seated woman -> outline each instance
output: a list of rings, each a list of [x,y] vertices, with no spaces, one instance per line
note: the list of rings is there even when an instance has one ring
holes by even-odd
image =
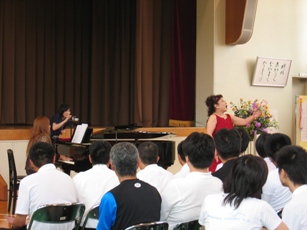
[[[52,144],[52,142],[50,136],[50,123],[49,119],[45,116],[40,116],[36,118],[35,119],[33,123],[32,133],[30,138],[28,144],[26,152],[27,157],[25,169],[28,176],[29,175],[36,172],[31,166],[30,164],[29,157],[29,151],[33,144],[37,143],[38,142],[45,142],[51,144]],[[59,158],[65,160],[69,160],[72,158],[69,158],[64,155],[60,155]]]
[[[242,229],[246,230],[253,229],[263,229],[263,227],[270,229],[284,230],[288,229],[287,227],[270,205],[266,202],[260,199],[261,189],[266,180],[268,172],[268,167],[261,157],[250,155],[246,155],[238,158],[235,162],[231,172],[224,182],[224,193],[211,195],[208,195],[203,202],[199,219],[199,223],[204,226],[206,230],[217,229]]]

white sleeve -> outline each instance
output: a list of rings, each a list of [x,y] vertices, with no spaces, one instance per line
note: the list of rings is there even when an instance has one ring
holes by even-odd
[[[19,186],[18,197],[17,202],[16,209],[15,213],[18,214],[24,215],[28,215],[30,211],[29,209],[30,207],[30,198],[29,189],[24,184],[22,180]]]
[[[164,189],[161,195],[162,200],[161,207],[160,220],[162,221],[166,221],[174,205],[179,201],[179,197],[178,190],[175,184],[174,184],[172,180]]]
[[[205,220],[207,215],[206,206],[206,200],[208,196],[206,197],[205,197],[204,201],[203,201],[200,213],[199,220],[199,224],[203,226],[205,226]]]
[[[273,229],[275,229],[280,225],[281,221],[281,220],[273,208],[266,202],[262,202],[261,212],[260,213],[261,221],[263,226],[270,230]]]

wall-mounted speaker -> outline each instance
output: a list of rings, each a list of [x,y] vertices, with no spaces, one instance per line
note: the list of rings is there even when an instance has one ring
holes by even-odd
[[[249,41],[252,35],[253,31],[254,24],[257,6],[258,0],[226,0],[226,31],[225,35],[226,39],[226,44],[236,45],[237,44],[243,44]]]

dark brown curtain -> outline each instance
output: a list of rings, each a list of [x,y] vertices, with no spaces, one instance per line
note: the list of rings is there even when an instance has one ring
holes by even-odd
[[[190,121],[194,121],[195,117],[195,93],[196,49],[196,0],[180,0],[178,1],[173,1],[172,6],[172,55],[171,72],[170,95],[170,119]]]
[[[110,126],[134,123],[143,126],[167,126],[169,118],[170,98],[171,47],[172,9],[172,0],[63,0],[59,1],[49,0],[0,0],[0,124],[31,124],[36,116],[43,115],[50,117],[54,114],[61,103],[67,103],[71,105],[73,115],[79,116],[81,122],[86,122],[94,126]]]

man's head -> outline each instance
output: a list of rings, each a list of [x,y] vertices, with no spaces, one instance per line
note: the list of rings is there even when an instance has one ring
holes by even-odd
[[[183,142],[182,140],[178,145],[177,148],[178,155],[178,159],[181,165],[184,165],[186,162],[185,156],[183,150],[182,146]]]
[[[110,160],[113,168],[117,174],[118,175],[122,177],[129,176],[136,176],[136,172],[138,165],[138,159],[139,157],[137,148],[132,143],[124,142],[123,142],[115,144],[111,149],[110,154]]]
[[[39,143],[35,143],[30,149],[29,155],[30,157],[31,162],[33,163],[35,167],[39,168],[46,164],[53,163],[54,163],[55,152],[55,148],[50,144],[45,142],[37,142]]]
[[[269,157],[268,156],[265,150],[265,142],[271,134],[267,133],[261,133],[257,139],[255,145],[256,150],[259,156],[263,158]]]
[[[155,143],[151,142],[143,142],[138,146],[139,158],[144,165],[156,164],[158,160],[159,149],[157,145]]]
[[[210,166],[212,162],[214,157],[215,147],[214,141],[212,137],[208,135],[203,133],[193,132],[184,140],[182,146],[187,162],[190,162],[194,168],[199,169],[204,169],[209,167]]]
[[[291,141],[290,137],[284,134],[280,133],[275,133],[271,135],[270,135],[265,142],[264,147],[266,153],[271,159],[274,164],[276,164],[276,153],[283,147],[289,145],[291,145]]]
[[[302,147],[289,145],[280,149],[276,154],[276,162],[279,170],[279,174],[281,182],[284,186],[288,186],[289,180],[288,182],[288,178],[295,185],[300,185],[307,184],[307,153]]]
[[[109,161],[109,156],[111,148],[112,147],[110,143],[105,141],[99,141],[91,144],[91,145],[89,148],[90,159],[92,164],[94,165],[99,164],[107,164]]]
[[[217,132],[214,137],[214,139],[216,147],[218,154],[221,159],[226,160],[231,159],[229,158],[239,157],[239,156],[241,152],[241,144],[242,146],[241,139],[242,141],[241,135],[237,129],[235,128],[229,130],[227,129],[222,129]]]

